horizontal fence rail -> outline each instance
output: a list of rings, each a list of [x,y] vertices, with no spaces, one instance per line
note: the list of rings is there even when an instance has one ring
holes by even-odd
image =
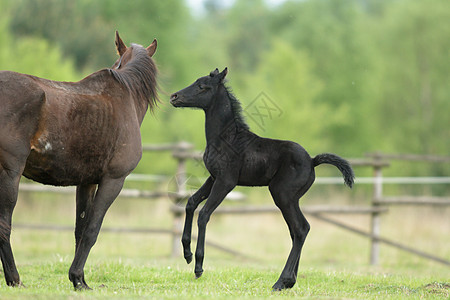
[[[397,160],[413,162],[419,162],[440,163],[449,163],[450,161],[450,156],[436,155],[428,155],[406,154],[390,154],[378,152],[374,152],[376,153],[369,153],[365,156],[370,157],[376,159],[393,160]]]
[[[357,177],[355,180],[355,184],[373,184],[376,180],[383,184],[415,184],[413,185],[420,184],[450,184],[450,177],[380,177],[382,178],[376,177]],[[342,177],[317,177],[315,183],[316,184],[339,184],[343,183]]]
[[[421,205],[442,206],[446,206],[450,205],[450,198],[440,197],[416,197],[400,196],[398,197],[384,197],[380,199],[376,199],[374,202],[379,205]]]
[[[308,206],[303,206],[301,209],[303,213],[308,214],[315,214],[319,213],[332,214],[370,214],[374,212],[381,213],[387,212],[389,208],[383,207],[357,206],[343,206],[321,205],[310,205]],[[218,215],[223,214],[255,214],[274,213],[281,214],[279,209],[274,206],[243,206],[239,207],[219,207],[213,213]],[[173,206],[172,211],[176,213],[184,213],[184,207],[177,206]],[[200,206],[196,213],[202,208]]]

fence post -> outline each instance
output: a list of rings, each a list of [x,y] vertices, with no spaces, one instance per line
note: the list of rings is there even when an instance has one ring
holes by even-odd
[[[182,203],[183,197],[187,192],[186,187],[187,176],[186,175],[186,158],[182,155],[174,155],[178,161],[175,177],[178,197],[175,200],[175,204]],[[178,210],[172,210],[173,214],[172,244],[171,257],[178,257],[180,254],[180,243],[182,232],[182,217],[183,213]],[[186,142],[181,142],[176,145],[173,153],[176,154],[185,153],[191,150],[193,146]]]
[[[370,264],[375,265],[379,265],[380,243],[378,239],[380,235],[381,227],[381,217],[379,212],[374,211],[371,215],[371,230],[372,236],[371,241]],[[374,160],[374,181],[373,196],[372,205],[374,208],[379,206],[378,202],[382,196],[382,182],[383,184],[382,172],[381,155],[375,154],[373,158]]]

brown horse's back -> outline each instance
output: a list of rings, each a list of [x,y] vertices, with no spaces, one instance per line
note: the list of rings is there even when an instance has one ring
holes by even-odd
[[[23,153],[27,157],[23,176],[41,183],[62,186],[86,183],[98,183],[108,170],[109,165],[118,148],[128,145],[140,145],[139,125],[129,103],[122,101],[122,90],[106,79],[109,75],[106,69],[93,74],[79,82],[58,82],[12,72],[0,72],[0,120],[1,128],[0,147]],[[140,159],[140,148],[125,152],[138,154],[129,158],[130,164],[123,167],[132,170]],[[118,124],[127,125],[128,134],[124,133]],[[17,141],[20,145],[11,144],[11,139]],[[129,170],[119,170],[124,173]]]

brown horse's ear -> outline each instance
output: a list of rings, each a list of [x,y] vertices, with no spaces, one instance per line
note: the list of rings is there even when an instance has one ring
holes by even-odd
[[[120,37],[118,31],[116,31],[116,37],[115,42],[116,46],[119,56],[122,56],[125,52],[127,49],[126,45],[124,43]]]
[[[147,51],[149,56],[152,57],[156,51],[157,47],[157,41],[155,38],[152,43],[147,47]]]

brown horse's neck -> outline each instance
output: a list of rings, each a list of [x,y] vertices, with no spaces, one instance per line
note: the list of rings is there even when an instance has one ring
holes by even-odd
[[[134,101],[136,111],[139,122],[141,124],[149,107],[151,109],[155,107],[159,101],[157,93],[157,84],[156,80],[157,74],[157,68],[153,60],[149,57],[145,49],[137,48],[133,59],[122,68],[117,70],[109,69],[114,78],[128,91],[129,95]]]
[[[145,116],[145,115],[148,110],[149,105],[148,100],[142,99],[134,99],[135,106],[138,122],[139,120],[139,125],[141,125]]]

